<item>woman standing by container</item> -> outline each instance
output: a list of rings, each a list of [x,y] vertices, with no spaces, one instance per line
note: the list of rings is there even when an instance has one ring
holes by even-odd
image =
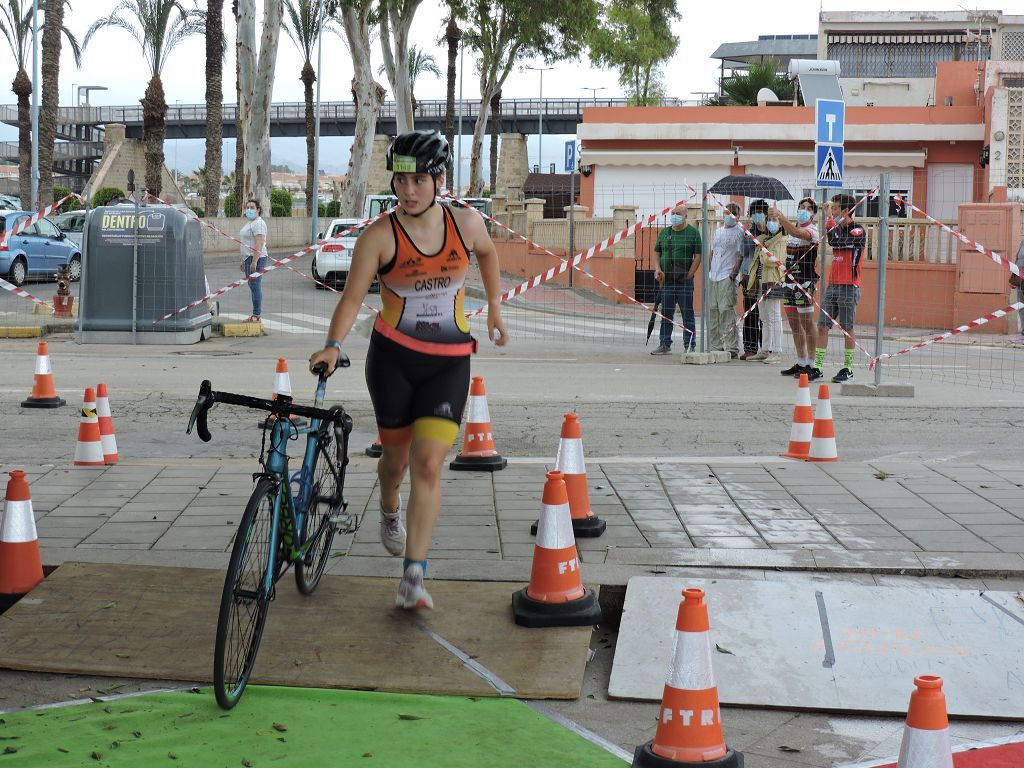
[[[243,244],[240,248],[242,259],[240,269],[247,276],[265,269],[268,257],[268,252],[266,247],[268,228],[262,216],[262,208],[257,200],[251,199],[246,202],[245,215],[247,221],[240,230],[239,238]],[[252,298],[252,312],[245,322],[261,322],[262,300],[262,276],[252,278],[248,282]]]

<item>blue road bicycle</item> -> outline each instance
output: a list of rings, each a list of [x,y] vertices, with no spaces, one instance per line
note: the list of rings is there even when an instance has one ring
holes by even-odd
[[[288,395],[272,400],[213,390],[209,380],[203,381],[188,424],[188,435],[196,425],[202,441],[211,441],[206,414],[216,402],[269,411],[273,426],[265,430],[259,459],[261,471],[253,474],[255,485],[236,533],[220,602],[214,658],[214,685],[217,702],[223,709],[230,709],[240,700],[252,672],[270,604],[275,597],[276,584],[292,563],[297,587],[306,596],[315,590],[326,568],[336,532],[351,533],[358,527],[355,515],[348,514],[343,492],[352,419],[341,406],[323,409],[326,392],[326,366],[322,364],[315,369],[318,376],[314,407],[295,404]],[[288,460],[288,443],[306,434],[306,446],[301,468],[290,475]],[[309,419],[309,425],[300,429],[291,419],[300,416]],[[349,367],[349,358],[342,352],[338,367]]]

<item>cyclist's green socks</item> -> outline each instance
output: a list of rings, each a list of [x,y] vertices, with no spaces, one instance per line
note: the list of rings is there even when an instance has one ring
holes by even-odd
[[[854,357],[854,349],[850,348],[844,350],[844,367],[847,369],[852,370]]]
[[[827,350],[826,348],[816,347],[815,352],[814,363],[814,367],[820,370],[822,369]]]
[[[427,568],[427,560],[416,560],[405,558],[403,561],[403,573],[407,570],[410,565],[416,563],[420,564],[424,577],[426,576]]]

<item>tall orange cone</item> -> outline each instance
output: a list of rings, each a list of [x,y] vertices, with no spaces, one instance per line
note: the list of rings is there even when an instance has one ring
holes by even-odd
[[[838,462],[838,455],[828,385],[823,383],[819,389],[818,400],[815,414],[810,448],[807,460],[813,462]]]
[[[97,385],[96,400],[96,407],[104,461],[105,464],[115,464],[119,458],[107,388],[103,382]]]
[[[795,459],[806,460],[809,456],[813,432],[814,416],[810,396],[809,380],[807,374],[801,374],[793,414],[791,431],[788,449],[783,456]]]
[[[378,458],[382,456],[382,444],[379,430],[377,436],[374,442],[364,450],[365,455],[372,458]]]
[[[923,675],[915,678],[915,689],[911,694],[908,712],[897,767],[902,768],[953,768],[952,750],[948,728],[947,710],[940,676]]]
[[[683,589],[683,600],[678,609],[673,655],[664,689],[655,737],[652,741],[636,748],[632,765],[641,768],[676,768],[694,766],[705,768],[743,768],[743,754],[728,748],[724,740],[717,688],[713,671],[709,620],[704,590],[694,588]]]
[[[31,408],[56,408],[66,405],[66,401],[56,395],[53,373],[49,356],[47,342],[41,340],[38,344],[34,380],[31,395],[21,403],[22,407]]]
[[[2,522],[0,526],[0,596],[19,596],[27,593],[43,580],[40,552],[28,483],[23,470],[15,470],[10,473],[10,479],[7,484]]]
[[[562,472],[567,490],[574,534],[577,538],[598,537],[606,531],[606,523],[595,515],[590,504],[583,448],[581,428],[576,413],[567,413],[564,417],[556,459],[555,470]],[[531,534],[536,535],[538,523],[534,523],[531,528]]]
[[[529,587],[513,593],[512,604],[515,624],[529,627],[586,626],[601,622],[602,612],[595,593],[582,584],[579,557],[573,533],[566,487],[561,471],[547,472],[542,498],[542,508],[532,564]]]
[[[468,400],[463,450],[449,465],[451,470],[472,471],[496,471],[504,469],[507,465],[507,460],[500,456],[495,448],[492,426],[482,377],[473,377]]]
[[[101,434],[98,422],[95,394],[93,388],[87,388],[85,392],[74,458],[74,466],[105,466]]]
[[[276,400],[282,396],[292,396],[292,390],[286,358],[278,358],[272,390],[272,400]],[[265,419],[257,423],[259,427],[266,429],[272,428],[277,418],[276,414],[271,414]],[[302,426],[306,424],[305,420],[297,416],[292,416],[290,420],[296,426]]]

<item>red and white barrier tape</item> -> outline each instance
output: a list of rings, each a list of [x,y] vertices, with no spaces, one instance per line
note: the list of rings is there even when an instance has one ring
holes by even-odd
[[[503,303],[524,293],[529,290],[547,282],[581,263],[590,259],[596,254],[604,251],[626,238],[634,234],[642,227],[653,223],[655,219],[667,215],[676,205],[682,205],[686,201],[680,201],[672,206],[663,209],[660,213],[652,214],[644,220],[640,220],[603,241],[589,248],[574,255],[571,260],[563,260],[561,264],[550,269],[527,280],[502,294],[499,300]],[[486,311],[487,307],[483,306],[467,316],[473,316],[478,315]]]
[[[468,209],[476,211],[485,219],[489,221],[535,248],[557,259],[564,264],[568,264],[568,260],[561,256],[538,244],[494,218],[485,214],[464,201],[453,195],[447,195],[452,201]],[[683,324],[670,319],[656,310],[594,275],[575,265],[570,265],[572,269],[611,290],[616,294],[652,313],[656,316],[666,320],[684,331],[689,330]],[[693,192],[688,200],[693,198],[697,192],[692,188]],[[465,313],[469,316],[476,313]]]
[[[76,193],[72,193],[36,212],[26,219],[22,219],[9,231],[0,236],[0,246],[4,246],[8,239],[17,235],[36,223],[42,218],[46,217],[55,210],[59,208],[70,199],[75,198],[85,203],[85,199]]]
[[[993,320],[1001,318],[1015,311],[1024,309],[1024,302],[1016,302],[1003,308],[978,318],[956,328],[922,342],[915,344],[893,353],[884,353],[873,358],[869,364],[869,368],[873,369],[875,364],[883,360],[906,354],[910,352],[942,341],[965,332],[982,326]]]
[[[1022,276],[1021,269],[1014,263],[963,234],[953,229],[944,223],[932,217],[926,212],[898,194],[894,194],[893,199],[920,213],[924,217],[979,253],[988,257],[1005,268],[1018,277]]]
[[[8,291],[19,297],[24,298],[51,309],[53,308],[49,303],[38,298],[1,278],[0,279],[0,288]]]

